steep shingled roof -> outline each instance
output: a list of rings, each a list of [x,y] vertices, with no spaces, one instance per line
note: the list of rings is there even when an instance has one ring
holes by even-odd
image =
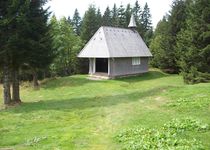
[[[86,45],[79,54],[78,57],[85,58],[105,58],[126,57],[151,57],[152,55],[149,50],[148,48],[137,31],[131,29],[112,27],[107,27],[103,26],[98,29],[98,30]]]

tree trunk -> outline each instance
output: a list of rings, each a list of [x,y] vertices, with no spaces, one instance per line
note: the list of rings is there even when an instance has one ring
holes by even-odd
[[[20,98],[20,94],[19,81],[19,73],[18,68],[14,68],[12,71],[12,100],[16,103],[20,103],[21,102]]]
[[[33,71],[33,85],[34,89],[38,89],[39,87],[39,85],[36,71]]]
[[[10,72],[9,68],[7,64],[5,64],[3,68],[3,90],[4,100],[4,104],[6,104],[6,105],[11,103],[11,99],[10,86]]]

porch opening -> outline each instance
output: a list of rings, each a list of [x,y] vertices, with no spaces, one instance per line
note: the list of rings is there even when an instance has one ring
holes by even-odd
[[[108,58],[96,58],[96,72],[108,73]]]

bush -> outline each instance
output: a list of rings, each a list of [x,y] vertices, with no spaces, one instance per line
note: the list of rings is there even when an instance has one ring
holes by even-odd
[[[210,74],[208,73],[203,73],[198,71],[195,67],[191,67],[188,72],[184,72],[183,70],[182,74],[184,79],[184,82],[188,84],[192,84],[201,83],[210,82]]]

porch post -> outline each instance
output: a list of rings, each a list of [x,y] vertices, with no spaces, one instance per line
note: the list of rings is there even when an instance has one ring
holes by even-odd
[[[111,66],[110,67],[111,62],[110,64],[111,59],[109,57],[108,59],[108,76],[110,76],[110,74],[111,68],[110,70]]]
[[[92,74],[93,70],[92,68],[92,63],[93,65],[92,61],[93,63],[92,58],[89,58],[89,74],[93,75]]]
[[[93,69],[92,73],[93,75],[96,71],[96,58],[93,58]]]

